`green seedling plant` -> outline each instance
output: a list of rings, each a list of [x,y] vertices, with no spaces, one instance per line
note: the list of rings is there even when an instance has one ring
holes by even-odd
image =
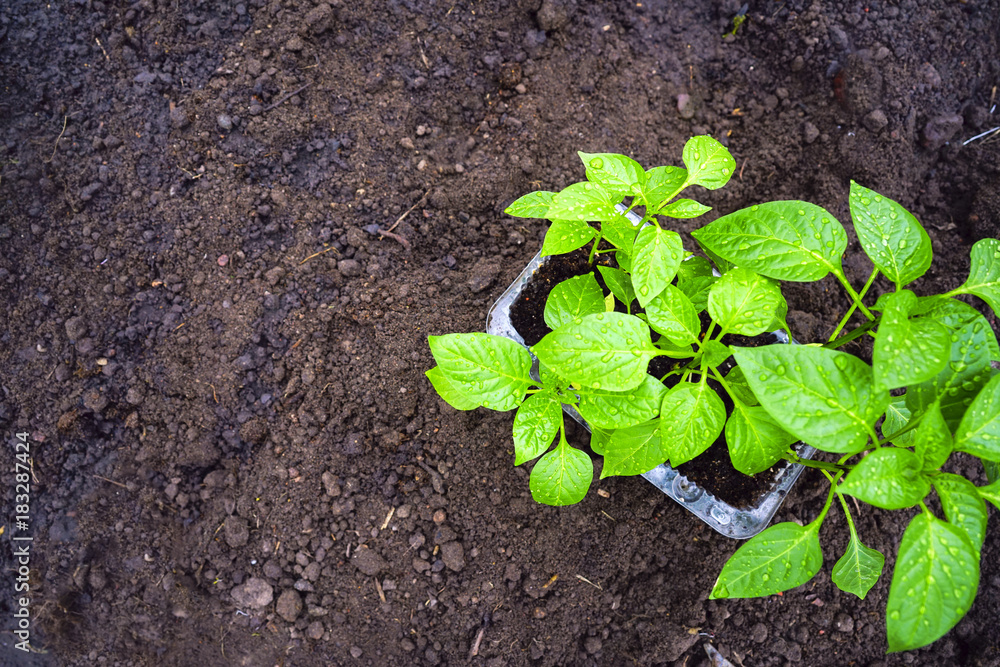
[[[761,597],[789,590],[812,580],[824,563],[818,532],[835,504],[845,512],[850,542],[832,570],[833,584],[863,600],[881,576],[886,558],[861,542],[846,497],[888,510],[916,511],[903,535],[889,589],[886,622],[889,652],[921,648],[945,634],[969,611],[978,588],[988,502],[1000,508],[1000,376],[992,367],[1000,352],[994,331],[980,312],[956,296],[975,296],[1000,313],[1000,240],[984,238],[972,247],[969,279],[946,294],[919,295],[907,287],[931,267],[931,240],[915,217],[894,201],[852,182],[848,201],[855,232],[874,269],[859,291],[844,274],[842,258],[849,244],[844,226],[824,208],[800,201],[767,202],[728,214],[691,233],[706,258],[686,252],[677,233],[662,226],[672,217],[694,217],[709,209],[689,199],[676,199],[687,186],[723,187],[736,166],[727,150],[709,137],[695,137],[683,148],[684,167],[643,168],[625,155],[581,153],[588,179],[556,193],[530,193],[507,208],[511,215],[550,219],[542,254],[560,254],[591,245],[590,258],[613,252],[617,267],[597,266],[609,295],[591,273],[562,282],[550,292],[543,315],[552,331],[529,350],[509,339],[477,333],[429,337],[436,366],[426,373],[441,397],[456,409],[517,410],[512,431],[516,466],[537,459],[528,481],[534,499],[549,505],[579,503],[593,482],[591,456],[567,443],[562,406],[573,405],[591,428],[591,449],[603,458],[601,477],[642,474],[665,462],[675,467],[698,456],[723,435],[735,469],[753,475],[785,459],[818,470],[831,484],[819,515],[808,524],[778,523],[744,543],[726,563],[711,593],[712,598]],[[829,340],[807,344],[735,345],[729,335],[755,336],[787,327],[782,282],[812,282],[832,275],[850,302]],[[955,453],[981,460],[989,482],[981,487],[946,468]],[[872,341],[870,362],[839,348],[864,336]],[[792,446],[800,441],[828,454],[827,460],[802,460]],[[874,300],[868,294],[880,274],[895,287]],[[668,370],[652,376],[650,362],[660,357]],[[855,313],[864,322],[846,331]],[[634,212],[641,224],[633,224],[622,210]],[[940,513],[927,506],[933,491]]]

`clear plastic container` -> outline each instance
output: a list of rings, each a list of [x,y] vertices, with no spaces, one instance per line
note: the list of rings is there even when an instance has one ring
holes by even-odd
[[[803,470],[801,465],[791,464],[779,471],[775,478],[774,485],[753,507],[737,508],[717,498],[666,464],[662,464],[642,475],[651,483],[677,502],[689,510],[718,532],[730,538],[746,539],[760,532],[766,527]],[[511,323],[511,309],[534,274],[547,260],[538,253],[491,307],[487,317],[487,332],[508,338],[524,345],[524,340]],[[572,405],[563,404],[563,410],[589,431],[589,426]],[[811,447],[800,442],[795,448],[801,458],[811,458],[816,451]],[[774,334],[783,342],[788,343],[789,339],[784,332],[778,331]],[[532,374],[537,380],[537,358],[534,362]],[[630,217],[636,225],[639,219],[630,213]]]

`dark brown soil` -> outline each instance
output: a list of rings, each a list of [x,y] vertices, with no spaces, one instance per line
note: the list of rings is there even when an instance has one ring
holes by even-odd
[[[538,249],[546,224],[503,216],[503,207],[532,189],[557,190],[584,177],[576,150],[625,152],[645,165],[678,164],[685,139],[706,132],[726,142],[740,166],[728,187],[696,195],[719,215],[764,200],[805,198],[847,222],[850,178],[901,202],[926,224],[937,262],[913,288],[919,293],[951,289],[965,280],[970,243],[996,230],[1000,142],[968,139],[998,125],[1000,11],[995,1],[755,2],[736,38],[721,39],[740,0],[653,2],[392,0],[382,3],[304,0],[85,0],[47,3],[7,0],[0,7],[0,424],[7,443],[21,430],[30,433],[33,452],[30,534],[33,655],[13,649],[15,562],[10,552],[15,484],[3,481],[0,663],[15,665],[704,665],[706,640],[737,666],[1000,665],[1000,534],[993,509],[978,598],[966,619],[934,646],[903,655],[884,655],[887,575],[862,602],[836,590],[828,574],[847,543],[844,518],[833,511],[822,533],[827,564],[812,584],[766,600],[707,601],[716,574],[739,544],[718,535],[640,478],[607,479],[578,506],[556,510],[531,503],[526,467],[512,467],[511,414],[454,412],[437,398],[426,381],[428,334],[482,330],[488,307]],[[795,338],[814,341],[832,330],[847,301],[832,279],[786,289]],[[856,519],[865,543],[888,554],[887,572],[910,514],[861,507]],[[827,486],[807,471],[775,519],[807,522],[818,513]],[[870,270],[852,235],[845,271],[860,286]],[[977,464],[957,456],[954,468],[982,482]],[[13,448],[2,469],[13,480]],[[678,224],[686,235],[700,220]]]

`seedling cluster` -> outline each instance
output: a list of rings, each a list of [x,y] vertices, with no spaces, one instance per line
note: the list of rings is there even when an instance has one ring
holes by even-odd
[[[566,280],[550,291],[543,317],[552,331],[530,349],[539,362],[538,376],[532,376],[532,355],[513,340],[479,333],[430,336],[429,343],[437,365],[426,373],[441,397],[456,409],[517,410],[512,427],[516,466],[538,458],[530,474],[531,495],[541,504],[564,505],[580,502],[593,482],[592,458],[566,441],[562,405],[573,405],[592,427],[591,449],[603,457],[602,476],[642,474],[665,462],[675,467],[700,455],[723,433],[734,468],[751,475],[786,459],[818,469],[831,484],[820,514],[810,524],[777,523],[742,545],[725,565],[710,597],[758,597],[785,591],[809,581],[822,566],[819,530],[836,498],[846,515],[851,541],[831,573],[836,586],[863,599],[882,574],[885,556],[861,543],[845,497],[885,509],[919,508],[903,534],[887,602],[888,649],[895,652],[925,646],[948,632],[970,609],[979,583],[980,553],[987,525],[986,500],[1000,508],[1000,377],[992,367],[1000,352],[992,327],[976,309],[954,297],[974,294],[1000,313],[1000,240],[984,238],[972,247],[969,279],[946,294],[919,295],[906,288],[932,265],[931,241],[920,223],[899,204],[852,181],[848,203],[860,245],[874,266],[866,284],[857,292],[842,270],[848,235],[839,220],[821,207],[801,201],[770,201],[728,214],[691,233],[705,257],[687,252],[679,235],[663,225],[672,218],[695,218],[710,209],[679,194],[692,185],[717,190],[729,181],[736,164],[726,148],[708,136],[693,137],[683,149],[684,168],[665,166],[647,170],[624,155],[580,153],[588,179],[557,192],[533,192],[506,209],[513,216],[550,219],[542,255],[567,253],[591,244],[590,257],[613,252],[617,267],[596,267],[611,294],[605,295],[593,273]],[[828,341],[743,347],[723,343],[728,334],[751,336],[788,328],[781,282],[811,282],[833,274],[851,303]],[[954,451],[980,458],[991,483],[984,487],[942,469]],[[874,340],[871,363],[837,348],[864,335]],[[829,461],[803,461],[791,446],[799,441],[834,455]],[[873,301],[865,297],[880,274],[896,287]],[[650,375],[650,360],[668,358],[666,374]],[[932,489],[936,492],[943,519],[926,505]],[[857,310],[866,322],[845,333],[845,326]],[[643,215],[637,226],[622,213],[624,207]],[[718,388],[734,406],[728,417]]]

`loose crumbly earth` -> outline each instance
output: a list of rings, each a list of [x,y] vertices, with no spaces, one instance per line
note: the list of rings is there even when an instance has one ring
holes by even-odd
[[[999,229],[1000,142],[968,139],[999,124],[1000,10],[990,0],[754,1],[737,36],[723,39],[740,0],[589,2],[582,0],[392,0],[384,3],[302,0],[84,0],[48,3],[8,0],[0,6],[0,422],[5,443],[28,431],[35,456],[31,502],[32,655],[13,649],[13,446],[4,447],[0,662],[12,665],[707,665],[706,641],[737,665],[1000,665],[1000,532],[993,508],[978,599],[966,619],[930,648],[886,657],[884,617],[888,575],[861,602],[836,590],[828,574],[846,544],[845,521],[835,511],[821,533],[827,561],[816,580],[782,596],[746,601],[706,601],[718,571],[739,544],[718,535],[639,478],[604,480],[575,508],[538,507],[528,496],[528,466],[512,467],[511,414],[454,411],[438,400],[422,374],[431,364],[426,335],[483,329],[486,309],[539,247],[545,222],[506,218],[503,206],[531,189],[557,190],[584,177],[575,150],[625,152],[647,166],[678,164],[685,139],[707,132],[729,145],[739,171],[724,190],[696,194],[715,209],[703,219],[678,223],[681,232],[754,202],[784,198],[814,201],[847,223],[850,178],[899,201],[924,221],[937,258],[916,292],[945,291],[965,280],[970,243]],[[834,282],[787,288],[795,337],[812,341],[831,332],[847,300]],[[856,517],[864,541],[888,555],[887,573],[911,511],[884,512],[860,504]],[[827,486],[807,473],[784,504],[776,520],[809,521],[820,509]],[[852,234],[846,273],[859,286],[870,269]],[[953,468],[983,482],[977,464],[957,456]]]

